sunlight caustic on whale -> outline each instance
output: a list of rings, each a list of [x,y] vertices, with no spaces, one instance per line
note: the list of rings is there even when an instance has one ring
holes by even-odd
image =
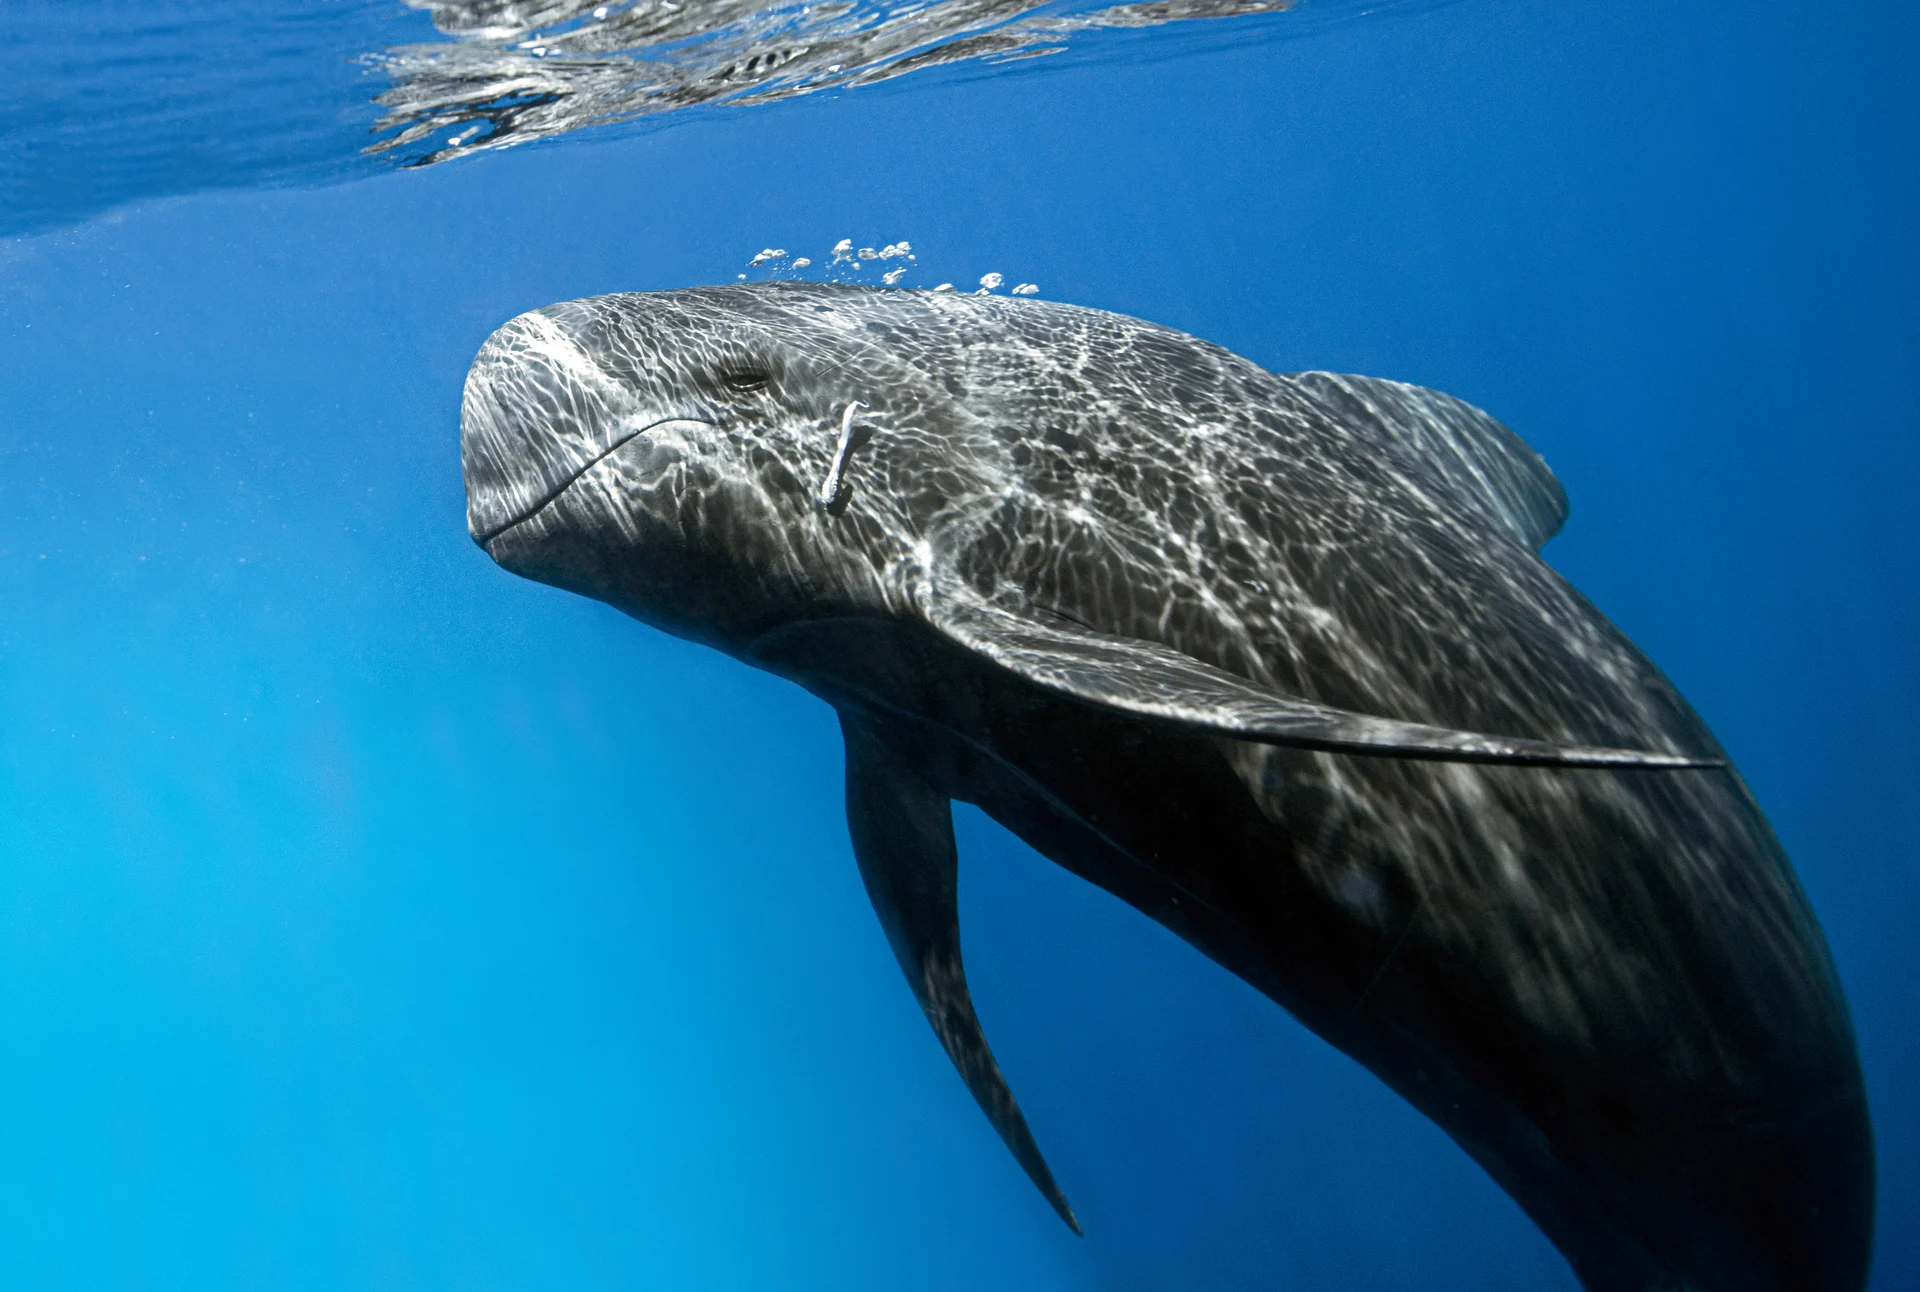
[[[1865,1280],[1875,1190],[1871,1134],[1851,1023],[1823,937],[1778,841],[1704,724],[1653,664],[1537,554],[1565,519],[1565,494],[1538,454],[1484,412],[1435,391],[1367,377],[1273,373],[1196,338],[1115,314],[1016,297],[782,282],[599,297],[537,309],[500,327],[473,362],[463,398],[462,451],[471,535],[506,570],[580,593],[797,682],[836,708],[845,738],[848,821],[855,858],[886,936],[940,1042],[1002,1139],[1063,1220],[1078,1225],[987,1045],[962,970],[951,801],[973,802],[1047,857],[1144,912],[1283,1006],[1433,1119],[1529,1212],[1591,1289],[1857,1292]]]

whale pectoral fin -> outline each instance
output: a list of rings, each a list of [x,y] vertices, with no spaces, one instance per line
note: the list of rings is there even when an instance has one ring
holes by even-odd
[[[1158,643],[1104,634],[1073,624],[1046,622],[961,596],[937,598],[930,619],[948,637],[1039,686],[1094,704],[1177,725],[1251,741],[1341,753],[1414,759],[1519,765],[1663,770],[1724,767],[1724,758],[1575,745],[1446,729],[1347,711],[1282,695]]]
[[[869,895],[897,959],[935,1033],[988,1119],[1036,1186],[1075,1233],[1082,1232],[1070,1206],[1056,1184],[993,1057],[971,1003],[963,969],[958,929],[957,858],[949,801],[903,764],[863,722],[843,714],[848,820],[856,859]]]

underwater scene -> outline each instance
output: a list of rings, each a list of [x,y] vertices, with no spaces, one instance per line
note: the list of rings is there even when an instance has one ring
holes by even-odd
[[[1920,1288],[1920,574],[1920,90],[1909,6],[1301,0],[152,0],[88,6],[17,0],[0,122],[0,1285],[10,1289],[1312,1289],[1849,1292]]]

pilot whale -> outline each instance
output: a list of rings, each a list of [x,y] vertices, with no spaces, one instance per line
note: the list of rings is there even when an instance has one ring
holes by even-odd
[[[593,297],[521,314],[485,341],[464,386],[462,452],[471,537],[505,570],[608,602],[643,622],[793,680],[835,707],[845,736],[847,813],[854,855],[886,937],[940,1042],[1012,1154],[1068,1225],[1079,1226],[993,1058],[968,995],[958,930],[952,800],[974,803],[1045,856],[1157,920],[1356,1059],[1446,1130],[1539,1224],[1590,1289],[1855,1290],[1865,1284],[1873,1211],[1872,1139],[1851,1023],[1822,933],[1764,816],[1703,723],[1651,662],[1537,555],[1567,514],[1561,485],[1517,435],[1461,400],[1392,381],[1309,372],[1281,376],[1187,334],[1107,312],[1028,299],[780,282]]]

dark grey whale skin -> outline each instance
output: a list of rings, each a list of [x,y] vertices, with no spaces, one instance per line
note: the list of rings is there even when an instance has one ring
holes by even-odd
[[[571,301],[513,319],[484,345],[467,379],[461,427],[471,533],[505,569],[607,602],[648,623],[790,678],[835,706],[847,737],[849,821],[857,859],[887,936],[942,1043],[1016,1158],[1070,1225],[1075,1222],[979,1032],[961,966],[950,800],[973,802],[1055,862],[1118,896],[1259,989],[1439,1123],[1530,1213],[1591,1289],[1853,1290],[1866,1282],[1874,1193],[1871,1132],[1850,1021],[1824,940],[1777,840],[1707,729],[1650,661],[1536,555],[1566,513],[1559,483],[1520,439],[1481,412],[1436,392],[1366,378],[1275,374],[1193,337],[1110,313],[1028,300],[806,284],[748,284]],[[843,488],[821,501],[852,401]]]

